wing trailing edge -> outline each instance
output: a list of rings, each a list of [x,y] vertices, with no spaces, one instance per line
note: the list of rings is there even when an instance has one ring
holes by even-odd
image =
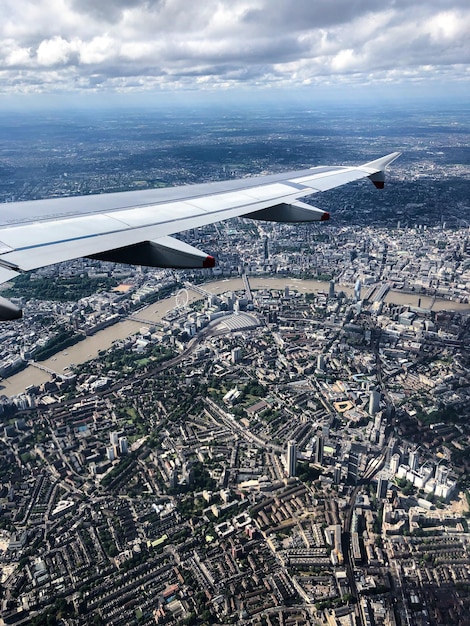
[[[329,219],[329,213],[306,203],[298,201],[289,204],[285,203],[279,204],[269,208],[246,214],[243,216],[251,219],[287,223],[294,223],[320,221],[325,221]]]

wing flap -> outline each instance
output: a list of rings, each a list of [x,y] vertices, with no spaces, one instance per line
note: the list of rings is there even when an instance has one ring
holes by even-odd
[[[305,203],[297,201],[290,204],[280,204],[269,208],[246,214],[245,217],[252,219],[270,221],[276,222],[293,223],[320,221],[325,221],[329,220],[329,213]]]

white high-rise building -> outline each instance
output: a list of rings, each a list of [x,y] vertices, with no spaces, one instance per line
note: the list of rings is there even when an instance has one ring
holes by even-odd
[[[416,449],[409,453],[409,460],[408,464],[411,470],[413,471],[417,469],[419,465],[419,454],[418,449]]]
[[[390,462],[390,469],[392,474],[395,475],[397,472],[400,465],[400,455],[396,453],[392,455]]]
[[[359,302],[361,298],[361,281],[362,280],[358,279],[355,284],[354,291],[354,297],[356,302]]]
[[[376,415],[374,421],[374,428],[378,431],[380,430],[382,423],[382,416],[380,413]]]
[[[440,465],[436,468],[435,479],[436,477],[436,483],[439,484],[445,484],[447,480],[448,472],[448,471],[447,467]]]
[[[241,361],[242,357],[242,351],[241,347],[236,347],[232,349],[231,354],[231,359],[233,364],[235,364]]]

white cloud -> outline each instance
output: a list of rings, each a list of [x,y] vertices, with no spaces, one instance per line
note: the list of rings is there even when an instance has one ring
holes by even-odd
[[[470,62],[470,7],[466,0],[432,0],[411,4],[406,0],[384,0],[379,4],[371,0],[296,0],[295,5],[289,0],[207,0],[200,3],[190,3],[184,0],[13,0],[3,0],[5,18],[0,24],[0,54],[4,91],[10,89],[30,91],[101,89],[152,89],[159,85],[166,89],[205,86],[224,88],[235,85],[297,85],[336,81],[355,84],[379,75],[390,80],[430,79],[445,74],[447,80],[462,80],[462,67]]]
[[[426,22],[426,27],[435,41],[455,39],[463,34],[468,36],[468,24],[469,26],[468,17],[466,21],[464,16],[460,16],[458,12],[454,11],[446,11],[433,16]]]
[[[19,47],[15,41],[11,40],[5,40],[3,44],[1,52],[1,62],[4,67],[23,67],[31,63],[31,48]]]
[[[80,62],[88,65],[93,64],[97,65],[105,63],[116,56],[118,45],[108,34],[103,34],[105,35],[94,37],[90,42],[80,42],[79,55]]]
[[[41,42],[37,50],[37,60],[40,66],[52,66],[67,63],[76,46],[72,42],[68,42],[60,36],[56,36],[52,38]]]

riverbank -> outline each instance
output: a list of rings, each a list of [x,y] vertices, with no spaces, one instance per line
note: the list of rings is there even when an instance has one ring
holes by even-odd
[[[73,364],[81,364],[97,357],[99,352],[110,349],[113,343],[138,332],[146,323],[125,319],[91,336],[46,360],[41,365],[61,375]],[[321,281],[274,277],[249,277],[251,290],[268,289],[284,290],[286,286],[301,293],[328,291],[329,283]],[[51,375],[46,371],[39,369],[32,364],[18,373],[0,382],[0,393],[9,396],[19,395],[32,385],[39,385],[51,379]],[[443,300],[434,301],[431,297],[405,293],[400,291],[388,291],[384,301],[406,306],[428,308],[435,310],[470,310],[470,305]],[[138,312],[138,318],[156,324],[161,323],[163,319],[177,304],[174,295],[146,307]],[[244,289],[243,279],[239,278],[230,278],[200,285],[207,292],[218,295],[228,291],[238,291]],[[187,289],[189,304],[203,297],[199,294]],[[338,288],[351,296],[354,289],[342,286]]]

